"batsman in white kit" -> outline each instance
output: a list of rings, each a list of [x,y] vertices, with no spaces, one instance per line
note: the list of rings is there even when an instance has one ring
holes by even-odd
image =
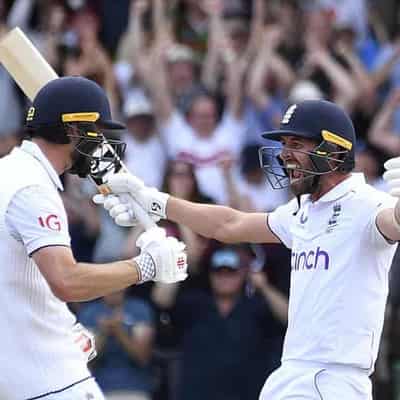
[[[400,157],[386,162],[385,178],[391,187],[391,195],[379,191],[367,184],[362,174],[353,173],[356,138],[353,125],[347,114],[334,103],[318,100],[291,105],[286,112],[278,130],[265,133],[264,138],[279,141],[278,145],[259,148],[260,160],[272,186],[277,189],[290,186],[295,198],[270,213],[244,213],[228,207],[191,203],[146,187],[139,179],[130,174],[112,176],[108,183],[114,193],[129,193],[155,219],[166,218],[188,227],[202,235],[226,242],[282,243],[292,250],[288,325],[284,343],[281,365],[267,380],[260,394],[260,400],[286,400],[293,399],[316,400],[372,400],[372,391],[369,377],[374,369],[383,326],[385,306],[388,292],[388,273],[400,236],[400,204],[396,197],[400,197]],[[136,221],[129,202],[124,203],[115,197],[97,197],[119,225],[134,225]]]
[[[40,90],[27,114],[27,127],[31,138],[0,160],[0,254],[1,260],[0,287],[0,301],[2,312],[0,324],[0,400],[104,400],[104,396],[87,368],[87,361],[95,356],[93,335],[78,324],[65,303],[71,301],[87,301],[133,285],[151,280],[169,283],[186,279],[186,256],[183,243],[165,236],[165,231],[157,227],[149,229],[140,236],[137,243],[142,252],[136,258],[105,264],[89,264],[76,262],[71,251],[67,217],[59,192],[64,189],[59,176],[66,171],[85,177],[103,173],[102,164],[108,170],[119,161],[124,146],[122,142],[106,143],[102,129],[120,129],[124,126],[112,121],[107,98],[102,88],[90,80],[79,77],[66,77],[52,80]],[[115,151],[102,153],[112,145]]]

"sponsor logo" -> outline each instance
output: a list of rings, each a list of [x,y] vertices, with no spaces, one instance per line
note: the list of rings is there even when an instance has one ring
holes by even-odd
[[[60,231],[61,229],[61,224],[60,220],[57,215],[53,214],[51,214],[44,217],[40,217],[38,218],[39,222],[39,225],[43,228],[47,228],[52,230],[53,231]]]
[[[54,214],[50,214],[50,215],[38,217],[38,220],[41,227],[51,229],[49,230],[60,231],[61,229],[61,224],[58,216]]]
[[[296,104],[292,104],[287,110],[282,119],[281,123],[283,124],[287,124],[289,122],[297,107],[297,105]]]
[[[151,205],[151,211],[153,211],[155,213],[160,213],[162,208],[160,204],[156,202],[152,202]]]
[[[34,119],[35,113],[35,109],[34,107],[30,107],[27,113],[26,121],[32,121]]]
[[[295,271],[306,270],[322,269],[327,270],[329,269],[330,259],[328,252],[324,251],[318,246],[316,250],[292,252],[291,257],[291,269]]]
[[[300,217],[300,222],[301,224],[305,224],[307,222],[308,218],[307,214],[306,216],[304,212],[303,211]]]
[[[327,232],[331,232],[332,231],[334,227],[338,225],[338,219],[340,215],[341,211],[341,205],[340,203],[336,203],[333,207],[333,213],[328,222],[328,225]]]
[[[182,256],[178,258],[176,263],[179,269],[183,268],[186,264],[185,257]]]

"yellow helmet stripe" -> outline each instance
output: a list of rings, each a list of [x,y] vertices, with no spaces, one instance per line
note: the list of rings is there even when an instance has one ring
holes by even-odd
[[[94,137],[98,137],[98,133],[94,132],[87,131],[86,134],[88,136]]]
[[[353,143],[352,143],[346,139],[338,135],[327,130],[322,130],[322,138],[328,142],[333,143],[342,147],[348,150],[351,150],[353,146]]]
[[[62,122],[93,122],[97,121],[100,117],[100,114],[97,112],[83,112],[81,113],[68,113],[62,114]]]

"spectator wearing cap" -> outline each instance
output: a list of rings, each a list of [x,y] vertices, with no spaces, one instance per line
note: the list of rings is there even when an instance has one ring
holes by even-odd
[[[198,82],[199,64],[195,53],[190,47],[180,44],[174,44],[166,51],[167,71],[168,81],[172,96],[176,105],[180,110],[184,111],[188,100],[193,93],[200,92],[202,90],[201,86]]]
[[[126,98],[123,107],[123,113],[125,118],[127,129],[123,139],[127,145],[125,156],[125,163],[129,171],[132,171],[148,185],[161,188],[166,162],[165,152],[162,145],[160,138],[157,133],[153,107],[149,99],[140,90],[134,90],[129,93]]]
[[[271,301],[262,290],[257,290],[254,296],[248,297],[244,290],[249,267],[245,260],[241,249],[237,246],[224,246],[214,251],[211,255],[209,266],[209,290],[190,289],[177,296],[171,313],[173,322],[182,333],[182,363],[178,399],[191,400],[242,400],[255,399],[266,376],[279,365],[279,359],[283,337],[285,321],[280,321],[276,317],[279,313],[278,309],[287,308],[287,301],[283,295]]]

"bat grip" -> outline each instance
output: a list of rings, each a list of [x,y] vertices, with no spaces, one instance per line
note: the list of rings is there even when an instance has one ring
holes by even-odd
[[[142,226],[146,231],[155,226],[156,226],[155,222],[152,219],[148,214],[139,204],[133,197],[131,194],[127,193],[119,196],[129,196],[131,205],[132,205],[133,211],[136,217]],[[105,184],[103,184],[98,187],[100,193],[105,195],[110,194],[112,193],[108,186]]]

